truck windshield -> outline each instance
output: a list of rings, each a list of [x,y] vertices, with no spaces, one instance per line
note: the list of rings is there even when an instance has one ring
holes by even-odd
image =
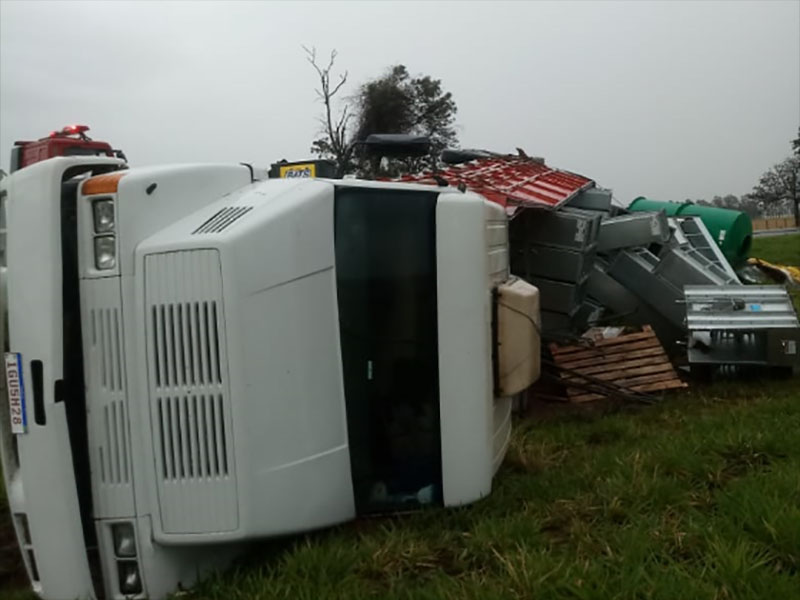
[[[406,505],[441,501],[441,462],[439,416],[436,249],[435,215],[437,192],[428,192],[338,187],[335,200],[335,246],[341,345],[349,440],[356,504],[359,513],[393,510]]]
[[[6,262],[6,200],[7,193],[5,189],[1,189],[0,192],[0,267],[5,267],[7,263]]]

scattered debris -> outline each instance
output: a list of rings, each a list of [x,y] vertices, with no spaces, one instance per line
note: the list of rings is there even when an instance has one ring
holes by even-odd
[[[603,339],[610,339],[618,337],[626,332],[624,327],[593,327],[584,332],[581,338],[583,338],[595,341],[599,341]]]
[[[689,252],[696,259],[698,254],[702,255],[722,272],[721,277],[731,283],[740,283],[736,272],[727,260],[700,217],[679,217],[668,219],[673,231],[672,243]],[[695,255],[691,250],[697,251]]]
[[[586,402],[607,397],[631,395],[683,388],[688,386],[679,377],[654,332],[649,326],[644,326],[641,331],[604,338],[585,344],[564,346],[554,343],[549,346],[553,359],[553,367],[566,387],[567,398],[572,402]],[[603,384],[612,385],[617,389],[603,389]]]
[[[756,258],[750,258],[747,265],[753,265],[766,274],[774,281],[788,285],[792,287],[800,287],[800,267],[781,265],[774,264],[764,260]]]
[[[800,358],[791,354],[792,343],[777,360],[772,339],[796,340],[777,331],[767,314],[747,310],[734,314],[717,301],[699,311],[686,304],[704,289],[741,295],[745,305],[767,305],[749,294],[761,293],[741,285],[742,279],[759,284],[760,269],[787,284],[800,283],[800,269],[753,261],[741,270],[741,280],[735,269],[744,265],[752,238],[752,225],[748,216],[742,212],[686,203],[659,202],[638,197],[626,210],[612,203],[612,193],[585,177],[549,167],[540,159],[532,160],[523,153],[508,155],[473,150],[460,152],[441,172],[402,176],[401,180],[432,184],[443,178],[451,186],[475,191],[504,206],[509,217],[510,272],[535,285],[540,291],[542,341],[566,343],[569,351],[557,346],[563,358],[571,352],[593,352],[573,343],[592,325],[643,326],[649,344],[657,344],[660,362],[639,365],[635,374],[619,377],[613,390],[608,384],[624,370],[626,365],[591,363],[599,376],[585,383],[595,387],[594,394],[572,381],[572,397],[599,397],[598,386],[610,393],[642,392],[619,382],[644,381],[639,385],[670,385],[672,369],[666,356],[682,364],[690,363],[786,365],[800,365]],[[795,313],[785,312],[780,331],[800,331]],[[763,292],[782,295],[782,306],[792,309],[783,287],[773,286]],[[630,350],[655,350],[655,345]],[[611,342],[616,339],[597,341],[598,346]],[[707,319],[721,324],[712,328]],[[645,379],[655,374],[664,379]]]
[[[746,262],[752,241],[752,221],[746,213],[740,211],[692,203],[688,201],[683,203],[656,201],[641,196],[630,203],[628,210],[633,212],[646,211],[644,212],[664,210],[668,217],[674,217],[679,218],[692,216],[700,218],[710,237],[717,245],[728,262],[736,269]]]
[[[582,329],[587,319],[597,312],[597,304],[584,306],[589,272],[595,259],[596,243],[602,216],[599,212],[579,209],[571,210],[554,210],[522,209],[513,216],[509,225],[510,261],[511,271],[539,288],[541,292],[542,328],[545,335],[558,338],[561,333]]]

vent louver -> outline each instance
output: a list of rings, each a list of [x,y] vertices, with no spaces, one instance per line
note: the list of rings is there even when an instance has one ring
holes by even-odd
[[[253,206],[235,206],[233,207],[226,207],[221,209],[192,232],[192,235],[201,234],[218,233],[223,231],[247,213],[252,210]]]
[[[96,519],[120,518],[134,513],[133,468],[130,445],[125,339],[125,329],[119,283],[112,278],[104,278],[81,290],[83,308],[81,318],[85,326],[83,331],[87,432],[93,482],[93,513]],[[68,392],[63,396],[67,403],[71,400]]]
[[[103,389],[113,391],[121,391],[123,387],[123,380],[124,376],[122,368],[121,329],[118,308],[98,309],[91,310],[92,337],[93,345],[97,346],[100,362],[100,382]]]
[[[100,393],[96,398],[103,401],[94,408],[102,412],[102,433],[98,439],[97,448],[101,482],[110,485],[129,484],[130,478],[126,433],[127,429],[127,418],[124,397],[124,383],[125,379],[122,346],[120,311],[116,308],[95,308],[90,310],[90,315],[92,338],[92,350],[99,363],[97,367]]]
[[[99,446],[99,457],[101,482],[108,484],[129,484],[129,472],[125,429],[126,425],[124,402],[118,401],[110,403],[103,407],[103,417],[105,437],[103,444]]]

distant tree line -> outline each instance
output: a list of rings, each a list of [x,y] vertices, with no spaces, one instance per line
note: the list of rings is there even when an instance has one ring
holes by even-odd
[[[688,200],[702,205],[733,209],[743,211],[753,218],[765,217],[781,215],[794,215],[796,224],[800,227],[800,129],[798,129],[798,137],[791,142],[793,154],[775,165],[763,174],[751,193],[739,197],[734,195],[715,196],[710,200],[702,199]]]
[[[711,200],[701,199],[686,199],[692,202],[701,205],[738,210],[746,213],[752,218],[757,218],[764,215],[764,204],[755,199],[750,195],[738,196],[730,194],[722,196],[716,195]]]
[[[781,209],[793,213],[796,225],[800,227],[800,128],[798,128],[798,137],[791,142],[793,154],[771,168],[761,176],[759,183],[755,186],[751,195],[754,199],[762,203],[766,208]]]

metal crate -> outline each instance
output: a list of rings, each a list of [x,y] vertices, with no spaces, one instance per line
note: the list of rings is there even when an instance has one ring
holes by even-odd
[[[669,240],[671,234],[668,221],[664,211],[650,213],[642,212],[604,219],[601,224],[597,242],[598,252],[608,252],[612,250],[642,246],[648,246],[654,243],[663,244]]]
[[[550,310],[541,310],[542,328],[543,335],[555,337],[562,336],[569,334],[575,333],[577,329],[575,321],[579,307],[575,307],[574,311],[570,314],[548,311]]]
[[[532,244],[547,245],[577,251],[585,251],[595,245],[600,221],[600,214],[587,211],[562,210],[554,211],[535,209],[526,209],[513,217],[509,225],[509,235],[512,248],[520,248]]]
[[[528,280],[540,290],[540,296],[541,308],[549,311],[567,314],[572,314],[579,306],[583,301],[585,297],[585,290],[586,278],[576,283],[572,283],[562,282],[544,278],[533,277]]]
[[[533,277],[540,277],[561,281],[574,283],[583,280],[588,276],[595,258],[595,251],[593,246],[583,251],[579,251],[556,247],[537,244],[531,244],[525,247],[517,248],[512,252],[511,261],[511,271],[527,280]]]
[[[739,285],[717,286],[696,286],[686,285],[684,289],[688,335],[688,362],[695,364],[723,364],[777,366],[800,366],[800,325],[789,295],[782,286],[749,286]]]
[[[566,206],[580,209],[607,212],[611,211],[612,201],[612,194],[611,190],[599,188],[591,188],[582,191],[572,199],[567,202]]]
[[[656,274],[680,289],[685,285],[723,285],[731,282],[727,274],[712,263],[704,256],[692,248],[672,248],[662,256],[655,270]]]
[[[692,248],[697,254],[690,254],[699,262],[698,253],[708,260],[706,264],[713,265],[712,270],[727,283],[736,284],[740,283],[738,276],[714,240],[700,217],[676,217],[668,219],[673,232],[674,243],[685,250]]]
[[[682,289],[654,273],[660,261],[657,257],[648,251],[643,249],[621,251],[617,255],[610,266],[608,274],[667,319],[675,326],[685,330],[685,310],[682,302],[683,298]]]

